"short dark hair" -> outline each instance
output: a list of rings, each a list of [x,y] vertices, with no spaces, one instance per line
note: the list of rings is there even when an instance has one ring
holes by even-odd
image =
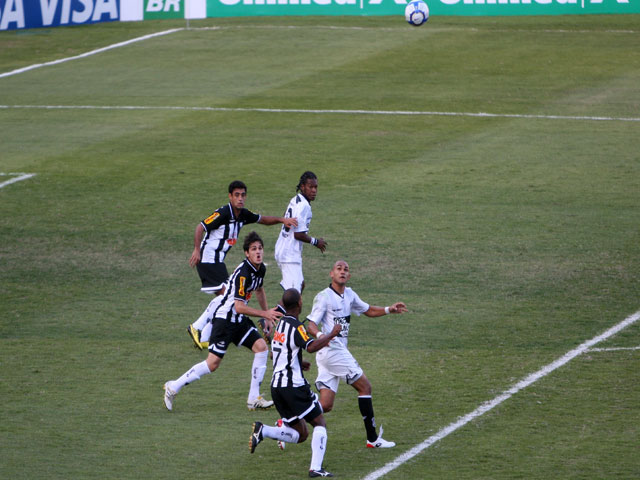
[[[291,288],[284,291],[282,299],[282,304],[285,310],[289,311],[297,307],[301,296],[297,289]]]
[[[317,177],[314,173],[310,171],[305,171],[301,176],[298,184],[295,191],[299,191],[302,185],[306,184],[308,180],[316,179],[317,181]]]
[[[263,241],[259,235],[254,231],[252,231],[246,236],[243,244],[243,248],[245,252],[248,252],[250,247],[252,243],[258,242],[264,247]]]
[[[228,191],[230,195],[236,189],[244,189],[246,193],[247,189],[247,187],[242,181],[236,180],[229,184]]]

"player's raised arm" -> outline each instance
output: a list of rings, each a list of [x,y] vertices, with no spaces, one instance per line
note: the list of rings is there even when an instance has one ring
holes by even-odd
[[[371,306],[364,314],[369,317],[376,317],[383,316],[389,314],[399,314],[403,313],[408,312],[406,305],[402,302],[397,302],[392,305],[384,307],[376,306]]]

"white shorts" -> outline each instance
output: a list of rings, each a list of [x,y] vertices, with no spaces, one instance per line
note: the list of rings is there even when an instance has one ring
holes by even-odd
[[[304,280],[301,263],[277,263],[282,273],[282,279],[280,284],[284,290],[291,288],[294,288],[300,292],[301,292]]]
[[[323,388],[327,388],[337,393],[340,380],[344,381],[348,384],[352,384],[358,380],[364,373],[356,360],[347,349],[343,349],[323,349],[322,354],[316,354],[316,359],[318,370],[318,375],[316,379],[316,388],[319,390]]]

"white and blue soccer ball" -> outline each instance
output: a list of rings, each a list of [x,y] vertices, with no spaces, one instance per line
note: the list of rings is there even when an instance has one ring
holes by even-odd
[[[429,9],[426,3],[422,0],[414,0],[407,4],[405,11],[405,18],[408,23],[414,26],[419,26],[427,22],[429,18]]]

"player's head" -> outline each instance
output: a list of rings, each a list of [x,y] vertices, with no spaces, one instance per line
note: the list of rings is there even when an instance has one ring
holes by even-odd
[[[335,262],[330,274],[333,283],[339,286],[344,286],[349,280],[351,275],[350,274],[349,266],[345,260],[339,260]]]
[[[291,288],[284,291],[283,296],[281,302],[282,306],[284,307],[288,314],[293,314],[297,315],[301,309],[302,305],[302,299],[301,295],[296,288]]]
[[[246,236],[243,244],[243,248],[246,256],[249,261],[256,267],[262,264],[264,249],[263,242],[260,236],[254,231],[252,231]]]
[[[236,180],[229,184],[228,190],[229,192],[229,199],[232,207],[236,209],[240,209],[244,207],[244,205],[247,193],[247,187],[242,181]]]
[[[314,201],[317,195],[318,183],[317,177],[314,173],[310,171],[305,171],[301,176],[299,182],[297,186],[296,191],[300,191],[305,197],[309,201]]]

